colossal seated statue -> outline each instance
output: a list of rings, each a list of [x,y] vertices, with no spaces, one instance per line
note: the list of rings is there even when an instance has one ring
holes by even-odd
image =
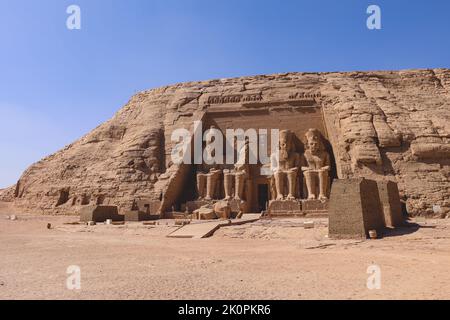
[[[315,129],[309,129],[305,135],[307,142],[307,148],[304,155],[306,162],[306,166],[302,166],[302,170],[304,175],[308,193],[308,199],[313,199],[324,200],[328,199],[328,192],[330,165],[330,157],[325,149],[322,136],[319,130]]]
[[[301,155],[296,152],[294,142],[294,133],[288,130],[284,130],[280,132],[279,141],[279,154],[273,153],[271,157],[271,169],[275,186],[275,200],[295,200],[297,197],[297,181],[299,168],[301,164]]]
[[[199,197],[198,200],[204,200],[209,201],[217,198],[219,183],[222,171],[216,163],[208,164],[203,163],[203,164],[198,166],[196,177],[197,183],[197,189]],[[209,133],[210,134],[206,134],[206,139],[205,149],[209,149],[214,137],[214,132],[211,130],[216,130],[215,126],[211,126]],[[213,157],[214,151],[210,151]]]
[[[249,176],[249,140],[245,138],[245,142],[238,152],[238,160],[234,167],[234,170],[230,170],[226,169],[223,171],[224,177],[224,182],[225,200],[229,200],[233,198],[233,179],[234,181],[234,200],[244,200],[245,188],[246,182]]]

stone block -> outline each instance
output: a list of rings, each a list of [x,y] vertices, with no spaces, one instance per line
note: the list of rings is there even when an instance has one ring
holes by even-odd
[[[351,239],[358,238],[367,238],[369,234],[369,230],[374,230],[381,231],[385,226],[383,210],[381,204],[376,181],[361,178],[357,179],[335,180],[332,187],[329,210],[329,236],[332,238],[347,238]]]
[[[97,206],[85,206],[80,209],[80,222],[87,222],[91,221],[98,222],[106,222],[106,220],[110,219],[113,221],[124,221],[124,215],[119,215],[117,206],[102,206],[104,205]]]
[[[194,211],[194,213],[195,217],[199,220],[210,220],[217,219],[217,217],[213,209],[205,206],[206,207],[202,207]]]
[[[299,200],[272,200],[269,202],[269,206],[268,211],[270,216],[303,216],[304,214],[302,211],[302,202]]]
[[[185,205],[183,209],[188,212],[190,213],[195,211],[205,206],[213,206],[215,202],[214,200],[209,201],[201,200],[195,200],[193,201],[188,201]]]
[[[303,224],[305,229],[313,229],[315,226],[315,222],[313,221],[305,221]]]
[[[158,215],[153,215],[146,212],[143,212],[139,210],[131,210],[129,211],[125,211],[124,214],[124,220],[128,222],[136,222],[147,221],[156,220],[160,218],[160,216]]]
[[[323,212],[327,212],[329,204],[329,200],[324,201],[316,200],[302,200],[302,210],[306,213]]]
[[[227,219],[231,218],[231,207],[228,201],[220,201],[214,204],[214,211],[216,215],[219,219]]]
[[[239,200],[233,199],[229,201],[231,209],[231,212],[236,214],[240,212],[247,213],[251,210],[250,209],[249,202],[244,200]]]
[[[401,204],[398,187],[397,183],[390,181],[378,181],[377,184],[381,203],[383,210],[386,226],[391,227],[397,227],[403,225],[405,222],[402,212]]]
[[[136,207],[132,209],[134,209],[148,214],[155,215],[157,214],[161,205],[161,201],[156,200],[152,200],[138,199],[140,200],[136,200]]]

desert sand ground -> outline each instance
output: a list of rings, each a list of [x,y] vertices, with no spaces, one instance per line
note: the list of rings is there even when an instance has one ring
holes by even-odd
[[[331,240],[327,238],[327,219],[315,219],[315,229],[304,229],[301,219],[266,220],[244,225],[221,228],[208,239],[175,239],[164,237],[177,228],[163,221],[158,226],[145,226],[139,222],[120,226],[97,225],[93,227],[66,224],[77,221],[76,217],[53,217],[19,213],[16,221],[7,220],[5,216],[15,212],[7,203],[0,203],[0,299],[270,299],[450,299],[450,220],[417,220],[415,224],[377,240],[358,241],[354,240]],[[81,290],[70,290],[66,288],[67,268],[75,264],[81,268]],[[367,267],[377,264],[381,269],[381,290],[368,290],[367,285]],[[52,228],[47,230],[47,223],[52,223]]]

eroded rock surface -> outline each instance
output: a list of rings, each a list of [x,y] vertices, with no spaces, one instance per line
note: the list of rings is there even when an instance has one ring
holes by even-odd
[[[245,109],[255,101],[261,103],[288,100],[300,95],[311,95],[323,107],[324,120],[335,158],[338,178],[364,177],[397,181],[408,212],[412,215],[433,215],[444,216],[450,209],[450,70],[446,69],[334,73],[292,73],[184,83],[143,92],[136,95],[114,117],[74,143],[34,164],[23,173],[16,185],[0,192],[0,199],[34,211],[55,214],[76,214],[82,206],[90,204],[115,205],[128,211],[138,199],[146,199],[158,201],[169,195],[172,187],[185,169],[171,163],[171,132],[180,126],[192,130],[193,120],[201,120],[212,105],[232,103],[241,103]]]

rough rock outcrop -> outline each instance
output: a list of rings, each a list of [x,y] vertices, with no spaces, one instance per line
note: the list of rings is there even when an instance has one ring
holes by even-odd
[[[178,127],[192,128],[193,120],[202,118],[210,106],[230,102],[254,100],[264,102],[287,100],[299,92],[311,93],[323,108],[324,120],[336,162],[338,178],[365,177],[397,182],[408,212],[413,215],[443,215],[450,211],[450,70],[446,69],[333,73],[292,73],[184,83],[143,92],[136,95],[114,117],[71,145],[31,166],[20,178],[16,185],[0,192],[0,198],[31,210],[56,214],[74,214],[86,204],[113,205],[130,210],[137,199],[164,200],[178,180],[183,178],[182,168],[171,163],[171,132]]]

